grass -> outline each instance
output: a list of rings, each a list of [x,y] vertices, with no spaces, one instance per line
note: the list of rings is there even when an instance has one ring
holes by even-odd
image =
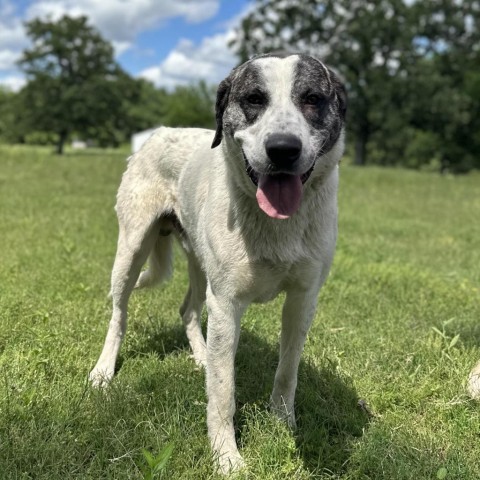
[[[320,296],[320,309],[309,336],[300,369],[297,399],[298,431],[293,435],[266,410],[276,363],[281,300],[250,308],[244,319],[237,361],[238,439],[249,469],[237,478],[252,479],[463,479],[480,479],[480,405],[465,396],[465,381],[471,367],[480,357],[480,175],[453,177],[391,169],[342,167],[340,202],[339,246],[330,277]],[[107,392],[95,391],[88,387],[87,376],[101,349],[111,309],[106,297],[118,230],[113,209],[116,190],[125,165],[125,152],[91,152],[54,157],[48,149],[0,146],[0,479],[216,479],[206,434],[204,376],[194,366],[177,312],[187,281],[184,259],[177,254],[174,280],[159,289],[136,293],[131,300],[129,329],[122,350],[118,375]]]

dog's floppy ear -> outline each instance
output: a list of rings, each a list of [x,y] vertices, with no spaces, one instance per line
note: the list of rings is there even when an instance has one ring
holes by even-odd
[[[216,124],[216,129],[215,136],[211,148],[215,148],[221,143],[223,130],[223,115],[228,103],[228,98],[230,93],[232,81],[231,75],[220,83],[218,88],[217,93],[215,108]]]

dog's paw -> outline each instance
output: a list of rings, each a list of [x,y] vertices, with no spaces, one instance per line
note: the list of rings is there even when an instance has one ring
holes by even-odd
[[[114,373],[114,369],[106,368],[96,367],[89,373],[89,380],[94,388],[104,388],[108,386],[113,377]]]
[[[297,427],[295,414],[293,406],[288,408],[282,398],[282,402],[275,402],[271,397],[270,404],[270,409],[280,421],[286,423],[288,427],[292,430],[296,430]]]
[[[219,473],[223,475],[229,475],[233,474],[237,472],[245,467],[245,463],[243,459],[237,450],[233,452],[224,452],[218,455],[217,461]]]
[[[206,363],[206,358],[197,358],[193,352],[190,356],[194,361],[196,365],[196,370],[206,370],[207,362]]]
[[[212,449],[213,455],[217,468],[218,472],[224,475],[229,475],[242,469],[245,465],[244,461],[238,450],[234,435],[233,424],[226,424],[221,421],[219,425],[213,425],[209,424],[209,435],[212,441]]]
[[[203,344],[199,344],[194,349],[192,344],[192,352],[193,350],[192,356],[197,366],[197,367],[201,368],[206,369],[207,365],[207,353],[205,344],[203,341]]]

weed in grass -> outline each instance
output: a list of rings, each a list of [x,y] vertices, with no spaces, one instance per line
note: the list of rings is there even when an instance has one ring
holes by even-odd
[[[142,450],[143,455],[148,465],[142,468],[142,472],[144,476],[144,480],[153,480],[156,478],[161,478],[165,472],[166,465],[172,454],[174,448],[174,444],[170,443],[163,447],[161,451],[155,456],[151,454],[148,450]]]

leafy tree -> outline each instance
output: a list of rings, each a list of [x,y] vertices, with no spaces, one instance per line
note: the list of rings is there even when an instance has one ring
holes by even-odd
[[[122,130],[127,138],[135,132],[161,125],[176,127],[193,127],[214,128],[215,124],[213,106],[215,101],[216,89],[203,82],[186,86],[178,86],[171,93],[161,88],[157,88],[151,83],[143,79],[137,79],[135,83],[135,101],[129,101],[127,107],[128,113],[122,120]]]
[[[417,39],[417,47],[424,53],[422,61],[408,67],[410,82],[418,92],[417,99],[411,98],[412,108],[412,124],[425,135],[435,136],[438,140],[436,147],[442,170],[457,172],[464,172],[474,168],[480,168],[480,118],[478,114],[480,110],[480,76],[478,68],[480,64],[480,1],[476,0],[455,1],[451,0],[437,0],[430,2],[417,2],[412,6],[420,26]]]
[[[169,126],[180,127],[197,127],[214,128],[215,123],[213,107],[215,100],[216,89],[208,85],[203,81],[195,85],[183,86],[179,86],[165,98],[164,114],[162,116],[162,123]]]
[[[131,81],[114,60],[112,47],[93,27],[89,26],[86,17],[72,18],[64,16],[58,21],[34,19],[26,24],[27,32],[33,43],[33,47],[24,51],[19,64],[27,76],[28,82],[21,92],[27,123],[36,130],[55,132],[58,136],[57,152],[62,153],[65,141],[72,132],[85,132],[93,128],[105,127],[109,135],[113,136],[114,127],[108,125],[115,118],[121,118],[125,108],[125,87]]]
[[[461,80],[447,73],[440,65],[445,59],[436,56],[431,58],[425,58],[410,68],[408,85],[412,93],[405,96],[403,108],[409,112],[409,127],[412,131],[414,137],[405,140],[406,156],[421,163],[428,163],[428,158],[434,158],[442,171],[464,172],[480,166],[480,144],[479,140],[480,120],[476,112],[480,111],[480,77],[476,72],[464,71]]]
[[[8,143],[19,139],[14,127],[16,118],[15,111],[15,101],[16,97],[14,93],[7,89],[0,87],[0,141]]]
[[[164,123],[163,118],[166,114],[168,99],[168,94],[166,90],[157,88],[150,82],[144,79],[137,79],[136,84],[137,92],[136,101],[129,103],[128,112],[129,125],[126,129],[127,136],[140,130],[145,130]]]

